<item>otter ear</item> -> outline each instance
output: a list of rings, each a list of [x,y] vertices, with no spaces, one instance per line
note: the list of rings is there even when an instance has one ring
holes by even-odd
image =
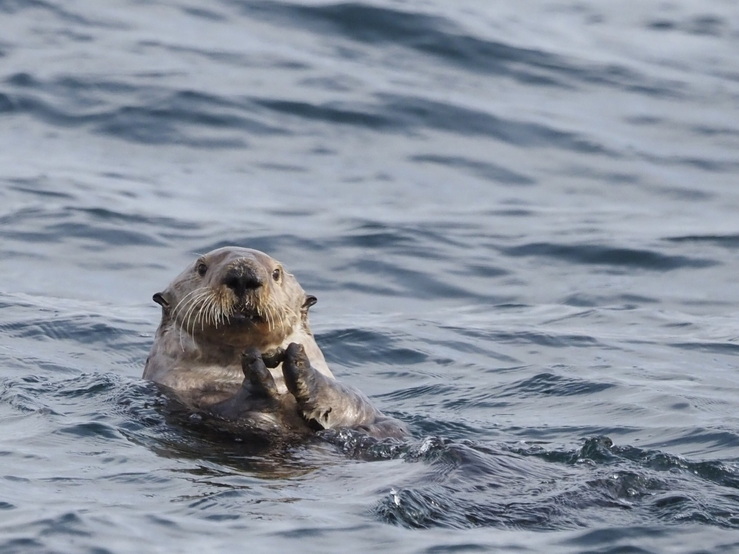
[[[302,306],[302,310],[306,312],[308,311],[308,309],[317,303],[317,299],[315,296],[311,295],[306,295],[306,296],[305,300]]]
[[[164,292],[158,292],[154,294],[152,298],[154,302],[155,302],[161,306],[166,309],[169,308],[170,304],[169,300],[166,297],[166,291]]]

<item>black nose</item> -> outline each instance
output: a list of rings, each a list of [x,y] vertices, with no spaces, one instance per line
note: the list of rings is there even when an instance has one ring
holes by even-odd
[[[238,266],[229,269],[225,275],[223,280],[223,284],[230,288],[235,292],[237,296],[241,296],[247,291],[257,289],[263,285],[262,281],[249,267]]]

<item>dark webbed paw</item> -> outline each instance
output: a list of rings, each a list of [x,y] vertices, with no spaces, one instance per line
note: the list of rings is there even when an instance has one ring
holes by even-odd
[[[295,399],[300,414],[312,429],[317,430],[322,429],[355,428],[374,436],[400,437],[405,435],[405,429],[402,424],[385,416],[373,407],[370,401],[359,391],[319,372],[311,366],[309,359],[302,345],[291,343],[285,350],[282,368],[286,386]]]
[[[296,400],[301,414],[311,428],[317,430],[332,427],[334,405],[338,399],[336,394],[341,392],[334,388],[336,384],[333,379],[329,379],[312,367],[303,346],[292,342],[286,349],[282,367],[286,386]]]
[[[318,385],[316,382],[317,371],[313,369],[302,345],[295,343],[291,343],[284,352],[283,367],[283,374],[287,388],[301,406],[308,403],[315,394],[315,390]]]
[[[276,399],[280,396],[272,375],[268,369],[259,351],[253,348],[242,353],[242,370],[245,376],[245,385],[247,385],[253,395]]]

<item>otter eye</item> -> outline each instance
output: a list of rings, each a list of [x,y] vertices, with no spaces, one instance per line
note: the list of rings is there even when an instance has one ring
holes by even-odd
[[[279,282],[281,278],[282,274],[282,270],[280,268],[276,268],[272,273],[272,279],[273,277],[274,281]]]
[[[198,264],[196,269],[198,274],[202,277],[206,274],[207,270],[207,266],[206,264],[202,262]]]

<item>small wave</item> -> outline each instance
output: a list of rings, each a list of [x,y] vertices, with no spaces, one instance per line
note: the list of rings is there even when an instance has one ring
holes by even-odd
[[[723,36],[729,31],[729,26],[723,18],[711,15],[703,15],[685,19],[667,18],[651,19],[645,24],[648,29],[660,32],[680,32],[695,35],[701,35],[717,37]]]
[[[385,330],[379,331],[364,327],[362,328],[348,328],[334,329],[321,334],[320,341],[323,349],[329,359],[335,360],[345,367],[365,366],[369,363],[377,363],[382,359],[384,364],[399,368],[421,363],[427,360],[428,356],[419,350],[411,348],[405,345],[407,337],[398,336]]]
[[[62,77],[44,82],[25,72],[10,76],[7,82],[16,90],[4,94],[0,100],[0,109],[7,114],[28,114],[49,124],[61,127],[87,127],[96,132],[111,135],[117,138],[147,144],[187,144],[200,147],[245,147],[244,135],[285,134],[283,129],[261,122],[254,114],[256,106],[247,100],[236,100],[192,90],[172,90],[150,86],[141,87],[128,82],[78,77]],[[138,104],[131,104],[132,97],[138,97]]]
[[[328,123],[360,126],[378,130],[390,130],[398,127],[397,123],[389,116],[372,113],[371,108],[354,105],[326,104],[317,105],[306,102],[255,98],[252,102],[270,110],[287,115],[299,117],[305,119],[316,120]]]
[[[708,234],[704,235],[687,235],[672,237],[665,240],[676,243],[685,243],[710,244],[733,250],[739,249],[739,234]]]
[[[383,104],[381,113],[387,113],[396,122],[403,122],[406,129],[427,128],[450,132],[466,136],[475,135],[487,136],[513,145],[529,147],[549,147],[585,153],[596,153],[617,157],[616,153],[611,151],[587,138],[573,132],[561,130],[542,124],[500,117],[481,110],[449,102],[415,96],[385,93],[378,95]]]
[[[681,86],[677,82],[658,79],[622,65],[597,63],[560,55],[540,49],[523,47],[492,38],[478,36],[446,17],[419,12],[413,12],[359,2],[307,6],[283,2],[263,3],[250,4],[247,9],[251,15],[274,20],[304,29],[308,25],[321,36],[329,35],[370,44],[391,44],[404,47],[442,62],[455,69],[462,68],[477,74],[484,73],[511,78],[528,85],[573,88],[579,84],[595,84],[621,88],[659,96],[676,95]]]
[[[629,248],[590,244],[569,245],[549,243],[532,243],[503,249],[505,254],[516,257],[531,256],[536,256],[556,258],[569,263],[611,266],[636,267],[641,269],[666,271],[684,268],[702,268],[714,266],[717,262],[707,259],[676,255],[669,255],[651,250]]]
[[[501,166],[487,162],[456,156],[422,155],[416,155],[409,158],[413,161],[436,164],[461,169],[467,171],[491,181],[515,185],[530,185],[535,183],[534,180],[520,173],[512,171]]]
[[[431,438],[411,447],[391,452],[409,462],[429,464],[431,473],[425,475],[425,482],[394,488],[375,506],[375,514],[384,521],[411,528],[446,527],[454,528],[491,527],[537,530],[554,529],[575,529],[590,525],[597,512],[610,522],[637,522],[641,525],[690,522],[739,529],[739,519],[732,508],[739,486],[739,468],[719,462],[690,462],[668,454],[629,447],[616,447],[608,437],[594,437],[585,440],[579,449],[567,451],[548,450],[540,446],[527,447],[486,446],[466,441],[460,443]],[[711,493],[718,502],[707,503],[702,500],[708,492],[700,481],[707,480],[724,489],[723,493]],[[510,497],[509,490],[521,486],[520,495]],[[542,463],[531,461],[540,458]]]
[[[534,376],[512,384],[496,394],[496,397],[514,396],[519,397],[530,396],[534,397],[549,396],[573,396],[595,394],[615,387],[613,383],[596,382],[585,380],[570,378],[549,373],[541,373]]]

